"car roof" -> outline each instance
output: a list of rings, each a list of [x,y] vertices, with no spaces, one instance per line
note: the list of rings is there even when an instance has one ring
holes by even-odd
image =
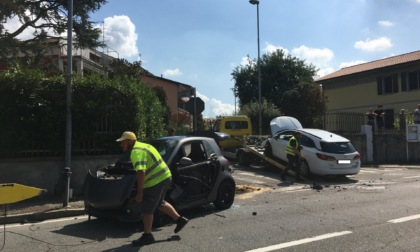
[[[327,131],[319,129],[316,129],[307,128],[303,129],[299,129],[298,131],[307,133],[320,139],[325,142],[350,142],[348,139],[334,133]]]
[[[207,140],[214,141],[214,139],[209,137],[199,136],[190,136],[181,135],[177,136],[167,136],[155,138],[154,140],[175,140],[182,141],[187,139],[190,140]]]

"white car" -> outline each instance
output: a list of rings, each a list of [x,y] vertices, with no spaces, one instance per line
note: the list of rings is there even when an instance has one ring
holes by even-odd
[[[286,152],[285,151],[289,140],[297,131],[301,133],[299,144],[302,148],[301,153],[304,159],[301,163],[300,172],[301,176],[307,176],[311,174],[320,175],[350,175],[359,173],[361,164],[360,155],[348,139],[334,133],[318,129],[304,129],[298,120],[292,117],[282,116],[272,120],[270,124],[272,135],[269,137],[265,147],[265,155],[269,157],[274,157],[287,162]]]

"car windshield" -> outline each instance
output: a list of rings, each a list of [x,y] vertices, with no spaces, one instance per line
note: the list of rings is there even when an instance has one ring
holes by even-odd
[[[165,162],[168,162],[168,160],[170,156],[174,150],[178,143],[178,140],[159,140],[157,139],[150,142],[150,144],[154,146],[158,151],[162,157]]]
[[[339,154],[352,153],[356,152],[355,148],[353,146],[350,142],[321,142],[320,144],[323,152]]]

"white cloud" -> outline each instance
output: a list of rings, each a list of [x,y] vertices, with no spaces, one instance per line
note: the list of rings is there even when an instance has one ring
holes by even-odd
[[[268,53],[272,53],[276,51],[277,50],[283,50],[285,54],[289,54],[289,51],[287,49],[280,46],[276,46],[269,43],[266,43],[266,47],[263,50],[263,52]]]
[[[357,61],[343,62],[341,63],[339,67],[340,69],[343,68],[352,66],[364,63],[366,63],[366,61],[360,60],[355,60]]]
[[[197,97],[201,98],[204,101],[205,105],[205,109],[204,113],[206,116],[204,117],[208,117],[215,118],[216,116],[229,115],[233,115],[235,110],[235,106],[231,104],[223,103],[219,100],[212,98],[211,99],[197,91]]]
[[[137,41],[138,35],[135,30],[137,29],[128,16],[116,16],[105,18],[104,23],[104,32],[105,42],[109,47],[117,52],[120,58],[130,57],[138,55]]]
[[[168,69],[163,71],[163,75],[166,79],[168,77],[179,76],[183,74],[178,68],[174,69]]]
[[[390,27],[394,26],[394,23],[390,21],[384,20],[380,21],[378,21],[378,24],[381,26],[386,27]]]
[[[327,48],[320,49],[318,48],[310,48],[304,45],[301,46],[292,50],[292,54],[303,60],[305,60],[310,63],[320,68],[328,65],[334,56],[334,55],[333,51]]]
[[[250,58],[248,57],[243,57],[241,61],[240,65],[245,66],[252,64],[252,62]]]
[[[359,41],[355,42],[354,47],[361,50],[369,52],[382,51],[388,49],[392,47],[392,44],[390,39],[386,37],[382,37],[377,39],[372,40],[368,39],[365,41]]]
[[[5,25],[4,23],[5,30],[9,32],[7,33],[12,33],[22,27],[22,24],[17,16],[12,17],[14,18],[7,19]],[[33,34],[35,30],[35,29],[31,27],[27,27],[26,29],[17,36],[17,39],[24,40],[32,39],[34,37]],[[48,28],[43,29],[50,35],[56,35],[58,34],[54,34],[53,30],[49,28]],[[46,22],[44,21],[46,20],[41,19],[34,24],[38,26]],[[28,18],[32,17],[31,13],[27,10],[25,13]],[[66,32],[61,36],[65,37],[68,36]]]
[[[233,115],[235,110],[235,106],[231,104],[223,103],[219,100],[212,98],[209,103],[206,104],[206,106],[209,106],[208,110],[212,112],[211,113],[212,117],[222,115]]]
[[[206,96],[197,91],[196,92],[197,97],[201,98],[205,103],[209,101],[209,98]]]
[[[317,75],[315,79],[317,79],[324,76],[329,74],[333,72],[334,72],[334,68],[330,67],[325,67],[327,68],[320,68],[317,73]]]

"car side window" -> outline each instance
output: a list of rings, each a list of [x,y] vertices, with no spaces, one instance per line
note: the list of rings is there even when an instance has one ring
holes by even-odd
[[[193,163],[196,163],[201,162],[207,159],[207,155],[205,152],[205,150],[202,142],[200,141],[195,141],[185,144],[182,148],[185,155],[185,156],[191,159]]]
[[[299,140],[299,144],[306,147],[314,148],[316,147],[314,141],[308,137],[303,135],[302,134]]]
[[[207,157],[209,157],[213,154],[215,154],[215,152],[211,145],[208,142],[204,141],[203,142],[204,148],[207,155]]]
[[[293,135],[293,133],[289,131],[281,133],[278,135],[278,139],[280,139],[288,142]]]

